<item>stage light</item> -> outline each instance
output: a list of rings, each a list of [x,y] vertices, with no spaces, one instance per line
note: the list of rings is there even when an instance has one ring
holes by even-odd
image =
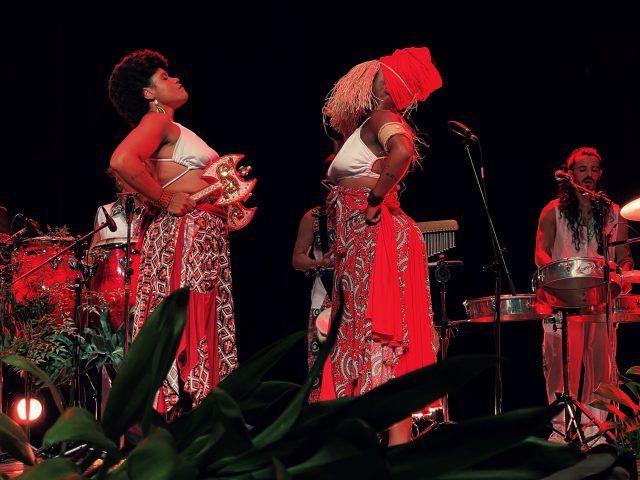
[[[26,398],[22,397],[17,400],[14,404],[13,412],[14,419],[21,424],[30,424],[39,420],[43,417],[44,409],[43,403],[40,399],[32,397],[30,398],[29,407],[29,417],[27,420],[27,403]]]

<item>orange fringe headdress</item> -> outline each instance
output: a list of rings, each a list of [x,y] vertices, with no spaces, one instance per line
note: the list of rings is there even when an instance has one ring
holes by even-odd
[[[372,90],[373,80],[380,67],[380,63],[377,59],[359,64],[354,67],[337,82],[327,96],[322,112],[324,118],[329,117],[329,123],[331,127],[345,137],[349,136],[357,127],[362,116],[372,111],[375,105]]]

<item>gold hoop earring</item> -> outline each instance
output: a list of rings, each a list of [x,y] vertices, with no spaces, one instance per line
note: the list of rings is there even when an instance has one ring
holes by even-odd
[[[160,106],[157,100],[158,99],[154,99],[153,103],[154,103],[156,110],[159,113],[164,114],[166,113],[164,109]]]

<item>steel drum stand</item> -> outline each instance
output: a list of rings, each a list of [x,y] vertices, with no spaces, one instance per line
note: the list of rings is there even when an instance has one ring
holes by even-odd
[[[578,413],[584,413],[591,421],[596,422],[595,418],[591,415],[583,405],[572,397],[569,390],[568,357],[568,332],[567,309],[560,309],[561,315],[561,343],[562,361],[563,391],[556,393],[557,398],[551,405],[562,405],[564,410],[564,418],[565,432],[556,432],[563,435],[566,443],[576,443],[575,438],[577,435],[579,447],[587,443],[584,433],[581,428],[578,418]]]

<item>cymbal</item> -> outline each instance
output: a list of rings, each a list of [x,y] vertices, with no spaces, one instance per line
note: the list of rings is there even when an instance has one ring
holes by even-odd
[[[621,208],[620,213],[621,216],[628,220],[636,221],[640,221],[640,197],[626,204]]]

